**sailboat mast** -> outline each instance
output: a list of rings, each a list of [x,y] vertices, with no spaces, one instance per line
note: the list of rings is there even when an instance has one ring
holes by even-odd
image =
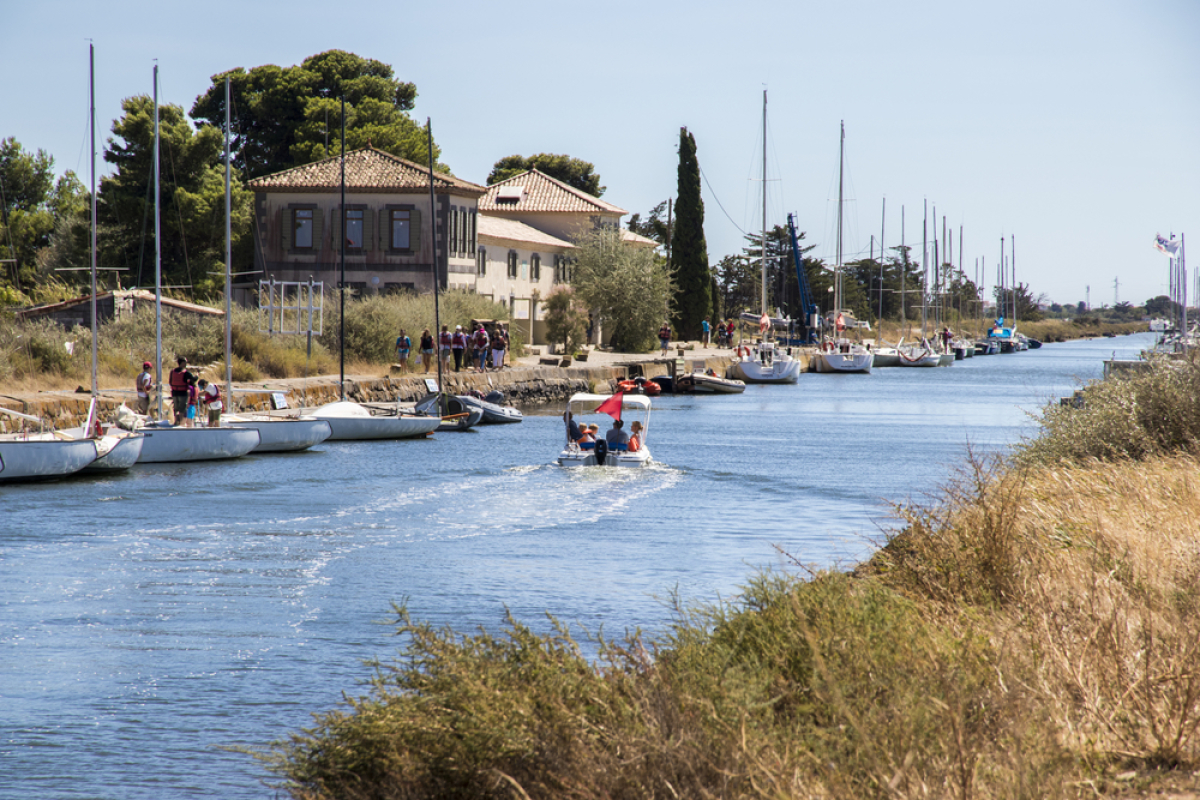
[[[883,202],[881,220],[880,255],[880,272],[879,295],[879,313],[877,325],[881,326],[883,317],[884,274],[884,234],[886,227],[886,197],[884,197]]]
[[[434,185],[434,161],[431,119],[427,117],[427,145],[429,153],[429,187],[431,207],[431,228],[433,267],[434,295],[435,303],[435,330],[434,335],[437,339],[438,386],[441,397],[438,404],[442,407],[442,414],[446,413],[447,401],[443,392],[443,362],[440,337],[441,333],[439,291],[440,278],[438,270],[436,231],[436,205]],[[510,312],[515,320],[515,309],[510,307]]]
[[[764,88],[763,95],[763,115],[762,126],[763,130],[762,179],[762,226],[761,249],[761,304],[762,314],[767,315],[766,244],[767,213],[767,92]]]
[[[999,273],[998,316],[1003,317],[1007,316],[1012,317],[1011,313],[1006,314],[1008,302],[1008,296],[1006,287],[1005,256],[1005,244],[1004,237],[1000,236],[1000,262],[998,268]]]
[[[835,324],[842,305],[842,274],[843,240],[844,156],[844,121],[840,121],[838,209],[837,214],[838,227],[836,241],[836,248],[834,308]]]
[[[926,335],[926,331],[928,296],[928,203],[927,198],[924,202],[922,233],[923,252],[922,259],[922,305],[921,324],[922,340]]]
[[[156,63],[153,70],[154,140],[153,160],[154,182],[155,277],[156,356],[155,363],[155,383],[158,398],[157,407],[158,419],[163,419],[163,409],[161,383],[162,361],[161,286],[161,245],[159,204],[160,206],[160,140],[158,102],[158,67]]]
[[[900,277],[901,295],[901,330],[900,337],[903,338],[907,333],[906,306],[906,298],[907,268],[908,264],[907,257],[905,207],[902,204],[901,266],[900,264],[901,273]]]
[[[341,225],[339,267],[339,339],[340,399],[345,403],[346,397],[345,387],[344,332],[345,304],[345,198],[345,102],[343,93],[341,100],[341,153],[340,176],[340,205]]]
[[[231,322],[231,178],[230,155],[230,97],[231,93],[230,78],[226,76],[225,85],[225,208],[226,212],[225,221],[225,358],[226,372],[225,376],[226,400],[230,411],[234,411],[233,402],[231,353],[232,349]]]
[[[97,209],[96,186],[95,113],[94,84],[94,44],[89,44],[90,129],[91,145],[91,254],[91,323],[92,343],[91,392],[94,398],[99,395],[97,370],[98,354],[97,289]]]

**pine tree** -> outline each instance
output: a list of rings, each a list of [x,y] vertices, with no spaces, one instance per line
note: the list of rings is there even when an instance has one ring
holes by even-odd
[[[673,228],[671,246],[671,269],[677,285],[674,324],[676,336],[683,339],[699,339],[701,334],[701,321],[712,314],[711,277],[703,228],[704,210],[701,196],[700,177],[694,137],[683,127],[680,134],[676,219]]]

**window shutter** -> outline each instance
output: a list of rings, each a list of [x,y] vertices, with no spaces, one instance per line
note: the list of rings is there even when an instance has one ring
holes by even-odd
[[[321,209],[315,208],[313,211],[313,250],[317,251],[322,249],[323,213]]]
[[[294,227],[294,216],[291,209],[281,209],[280,213],[281,221],[281,231],[282,235],[281,240],[282,247],[285,253],[291,250],[293,245]]]
[[[331,231],[332,229],[331,242],[335,252],[340,252],[342,232],[342,212],[340,208],[335,207],[331,220]]]
[[[373,216],[369,211],[364,209],[363,214],[363,234],[362,239],[364,251],[372,249],[371,247],[373,239]]]
[[[415,254],[423,251],[422,227],[421,222],[421,212],[415,208],[410,211],[410,228],[409,251]]]
[[[470,230],[468,246],[470,255],[475,255],[477,251],[477,210],[472,209],[470,213]]]
[[[378,234],[380,251],[386,253],[391,249],[391,235],[390,210],[385,208],[378,212],[379,225]]]

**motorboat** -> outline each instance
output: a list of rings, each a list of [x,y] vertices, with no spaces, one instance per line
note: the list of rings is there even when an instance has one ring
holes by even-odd
[[[482,410],[482,417],[479,424],[502,424],[517,423],[523,421],[523,413],[514,407],[501,405],[504,396],[496,390],[483,398],[479,398],[469,395],[459,395],[455,397],[465,405]]]
[[[442,422],[441,416],[400,413],[400,408],[390,414],[376,414],[363,405],[349,401],[337,401],[303,412],[305,417],[327,420],[332,428],[328,441],[347,440],[370,440],[420,438],[433,433]]]
[[[258,430],[260,437],[259,444],[250,452],[257,453],[282,452],[296,452],[308,449],[330,438],[332,434],[332,427],[327,420],[311,419],[296,417],[277,417],[266,414],[231,413],[222,416],[220,425],[232,428]]]
[[[900,356],[898,346],[893,346],[879,339],[871,349],[874,354],[873,368],[896,367],[900,366]]]
[[[975,340],[975,355],[987,355],[998,354],[1000,350],[999,342],[986,338]]]
[[[441,416],[441,424],[436,428],[436,432],[465,431],[480,423],[484,415],[483,409],[473,405],[469,405],[457,396],[431,393],[418,400],[414,407],[420,413]]]
[[[813,358],[817,373],[870,373],[875,359],[875,353],[865,345],[842,338],[835,341],[831,340],[823,343],[822,347]]]
[[[261,438],[258,430],[253,428],[217,427],[180,427],[161,422],[143,427],[141,431],[145,439],[138,463],[170,463],[234,459],[247,455],[259,445]]]
[[[587,393],[577,393],[568,400],[568,412],[576,418],[597,413],[600,406],[607,402],[614,403],[614,398],[620,397],[621,410],[630,407],[642,410],[641,419],[637,420],[642,427],[639,437],[640,445],[635,452],[622,447],[610,446],[603,438],[593,443],[581,443],[571,440],[565,420],[563,436],[566,443],[556,459],[559,465],[569,467],[594,466],[628,468],[645,467],[654,461],[646,442],[651,405],[651,399],[644,395],[602,395]]]
[[[702,394],[739,394],[745,391],[746,384],[740,380],[734,380],[722,377],[712,373],[698,370],[691,373],[685,374],[676,378],[674,383],[676,392]]]
[[[751,347],[739,346],[735,352],[735,360],[726,375],[731,379],[743,381],[747,384],[753,383],[766,384],[792,384],[797,382],[801,367],[801,361],[792,357],[788,349],[778,348],[773,341],[760,341]]]

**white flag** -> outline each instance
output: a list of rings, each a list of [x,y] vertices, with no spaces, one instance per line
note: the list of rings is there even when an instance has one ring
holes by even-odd
[[[1180,242],[1173,239],[1168,240],[1160,235],[1156,235],[1154,247],[1159,251],[1172,257],[1177,257],[1180,246]]]

